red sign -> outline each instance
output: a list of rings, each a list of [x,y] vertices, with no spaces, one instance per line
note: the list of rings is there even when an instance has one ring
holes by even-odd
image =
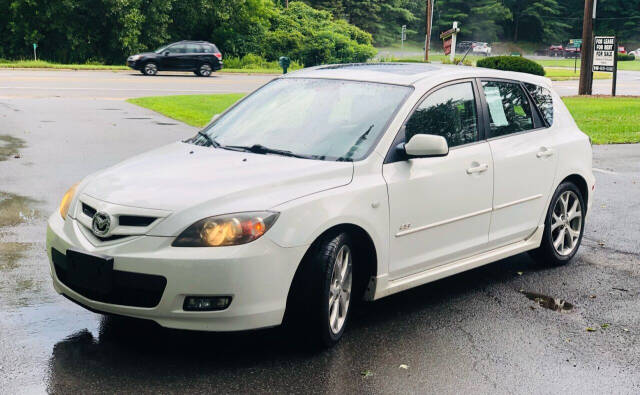
[[[454,34],[460,31],[458,30],[460,29],[450,29],[440,34],[440,38],[444,40],[450,37]]]
[[[449,55],[451,52],[452,43],[452,39],[450,38],[443,40],[444,55]]]

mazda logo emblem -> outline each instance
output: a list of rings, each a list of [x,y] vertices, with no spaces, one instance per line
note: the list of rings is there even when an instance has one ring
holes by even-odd
[[[103,237],[107,235],[110,229],[111,225],[111,220],[109,215],[105,213],[99,212],[93,216],[92,223],[92,230],[95,235],[99,237]]]

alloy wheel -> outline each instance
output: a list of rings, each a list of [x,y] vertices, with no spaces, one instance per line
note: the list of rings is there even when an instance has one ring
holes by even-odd
[[[207,64],[202,64],[199,70],[199,74],[202,76],[206,77],[210,76],[210,75],[212,71],[211,66]]]
[[[329,300],[328,307],[329,323],[331,330],[334,335],[339,333],[342,329],[345,323],[347,317],[350,301],[352,285],[352,261],[350,249],[347,245],[343,245],[338,252],[334,261],[329,292]]]
[[[564,256],[570,255],[574,251],[578,244],[582,230],[582,208],[578,196],[572,191],[565,191],[557,198],[552,214],[551,234],[554,248],[559,255]]]
[[[144,68],[145,74],[150,75],[155,75],[157,72],[157,65],[153,63],[147,63]]]

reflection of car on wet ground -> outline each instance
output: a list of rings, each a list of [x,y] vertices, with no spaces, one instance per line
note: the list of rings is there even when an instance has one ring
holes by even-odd
[[[218,48],[214,44],[203,41],[182,41],[164,46],[152,52],[143,53],[130,56],[127,60],[127,66],[133,69],[138,70],[146,75],[155,75],[160,71],[191,71],[199,76],[208,77],[213,72],[222,69],[222,55]]]
[[[310,336],[330,346],[342,337],[354,299],[374,300],[528,250],[548,265],[568,262],[579,248],[594,184],[589,139],[577,128],[561,99],[552,91],[549,80],[536,76],[478,68],[416,64],[358,64],[319,66],[275,79],[228,110],[192,138],[165,146],[89,176],[70,189],[48,223],[47,242],[54,288],[70,299],[94,311],[150,319],[165,327],[214,331],[235,331],[289,324],[307,329]]]

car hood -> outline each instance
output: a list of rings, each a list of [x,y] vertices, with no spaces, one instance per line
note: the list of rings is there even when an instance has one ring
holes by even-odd
[[[130,57],[134,56],[147,57],[151,56],[155,56],[158,55],[154,52],[146,52],[142,53],[136,54],[130,56]]]
[[[294,158],[275,155],[264,155],[198,146],[180,142],[168,145],[130,159],[93,175],[85,182],[81,192],[97,199],[118,205],[163,210],[174,212],[184,210],[207,211],[209,215],[243,211],[264,210],[297,198],[350,183],[353,175],[353,164],[349,162],[335,162]]]

